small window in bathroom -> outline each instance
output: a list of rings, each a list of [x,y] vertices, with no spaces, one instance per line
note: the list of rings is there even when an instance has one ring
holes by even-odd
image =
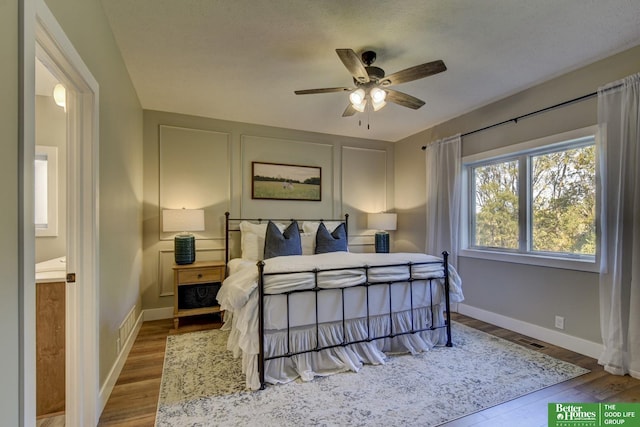
[[[54,236],[58,235],[57,207],[58,203],[57,198],[57,147],[36,145],[35,163],[34,167],[35,173],[34,181],[35,189],[35,199],[34,204],[36,237]]]

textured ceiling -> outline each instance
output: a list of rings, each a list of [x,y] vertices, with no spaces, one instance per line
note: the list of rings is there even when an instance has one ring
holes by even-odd
[[[143,108],[362,138],[396,141],[478,107],[640,43],[640,1],[636,0],[367,0],[102,0],[103,4]],[[441,58],[448,67],[447,72],[393,87],[427,102],[418,111],[391,104],[376,113],[361,113],[349,118],[340,117],[348,102],[348,93],[295,95],[293,90],[325,87],[352,86],[352,79],[335,52],[335,48],[350,48],[359,53],[370,49],[377,52],[376,66],[383,68],[387,74]]]

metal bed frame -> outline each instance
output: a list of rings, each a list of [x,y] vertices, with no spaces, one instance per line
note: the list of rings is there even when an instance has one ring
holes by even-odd
[[[264,271],[265,264],[262,260],[257,262],[259,302],[258,306],[259,326],[259,345],[258,366],[260,382],[260,389],[265,389],[265,361],[281,358],[287,358],[300,354],[318,352],[327,349],[346,346],[388,338],[445,328],[446,332],[446,347],[452,347],[451,321],[450,309],[448,252],[444,251],[442,260],[425,262],[369,266],[325,269],[277,273],[268,273]],[[264,351],[264,340],[265,336],[264,321],[264,311],[265,299],[271,295],[264,292],[264,281],[266,276],[296,274],[298,273],[313,273],[315,277],[315,285],[313,289],[296,290],[279,293],[273,295],[286,296],[287,316],[287,351],[283,354],[265,356]],[[291,351],[289,302],[291,294],[315,292],[315,320],[316,344],[314,348],[302,351]],[[342,342],[335,344],[323,346],[319,346],[318,293],[324,291],[340,291],[342,306]],[[430,302],[431,322],[427,327],[416,327],[414,322],[413,285],[415,280],[426,281],[429,287],[429,296],[433,298],[432,287],[440,285],[437,281],[442,280],[442,284],[445,294],[445,320],[443,325],[434,325],[435,319],[433,307],[434,303],[431,298]],[[347,341],[344,290],[359,287],[364,287],[366,295],[366,311],[367,337],[362,339]],[[371,336],[369,309],[369,289],[373,286],[389,286],[389,299],[388,303],[389,311],[389,333],[379,336]],[[395,283],[408,283],[409,283],[411,330],[394,332],[392,301],[391,287]],[[366,279],[363,283],[348,287],[322,288],[318,287],[318,274],[322,272],[346,270],[364,269]],[[369,280],[369,272],[374,269],[399,266],[406,266],[409,272],[409,278],[400,280],[379,282],[373,282]],[[413,276],[413,267],[428,264],[443,264],[443,275],[416,279]],[[262,223],[269,220],[259,219],[230,218],[229,213],[225,212],[225,260],[229,262],[229,232],[240,232],[239,228],[235,229],[230,228],[230,221],[246,221]],[[319,219],[307,219],[298,221],[313,221],[317,222],[336,221],[344,223],[346,231],[349,214],[345,214],[344,219],[327,220]],[[271,221],[295,221],[292,219],[271,219]]]

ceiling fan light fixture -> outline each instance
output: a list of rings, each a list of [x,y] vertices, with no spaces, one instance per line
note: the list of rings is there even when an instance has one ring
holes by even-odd
[[[66,90],[64,86],[62,84],[58,83],[54,86],[53,94],[54,101],[58,106],[63,107],[66,113]]]
[[[365,51],[360,57],[351,49],[336,49],[336,53],[351,76],[355,87],[335,87],[300,90],[294,91],[296,95],[317,94],[340,92],[349,92],[349,102],[341,117],[352,117],[356,112],[377,111],[383,108],[386,104],[387,99],[391,103],[415,110],[421,108],[425,102],[411,95],[395,90],[390,89],[389,87],[413,81],[446,71],[447,67],[441,59],[407,68],[387,75],[383,69],[372,65],[376,58],[376,53],[372,51]]]
[[[385,100],[386,96],[386,92],[378,87],[371,88],[370,95],[375,108],[375,103],[383,103]]]
[[[365,91],[361,88],[352,92],[349,96],[350,101],[354,107],[355,108],[356,106],[361,104],[364,105],[365,97]]]
[[[367,101],[365,98],[361,103],[357,104],[352,104],[353,108],[357,111],[360,112],[364,112],[366,107]]]
[[[374,111],[378,111],[383,108],[386,104],[387,103],[383,100],[379,102],[372,100],[372,106],[374,110]]]

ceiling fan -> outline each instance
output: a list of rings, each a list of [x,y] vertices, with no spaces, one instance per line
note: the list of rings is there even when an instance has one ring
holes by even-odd
[[[339,87],[299,90],[295,90],[295,94],[300,95],[339,92],[351,92],[349,97],[350,103],[341,115],[344,117],[351,116],[358,112],[364,112],[368,101],[375,112],[385,105],[387,101],[416,110],[426,103],[417,98],[402,92],[390,89],[388,87],[424,78],[445,71],[447,68],[442,60],[438,60],[405,69],[386,76],[384,70],[372,65],[376,59],[376,53],[372,51],[366,51],[362,53],[361,58],[351,49],[336,49],[337,54],[347,69],[353,77],[355,87]]]

